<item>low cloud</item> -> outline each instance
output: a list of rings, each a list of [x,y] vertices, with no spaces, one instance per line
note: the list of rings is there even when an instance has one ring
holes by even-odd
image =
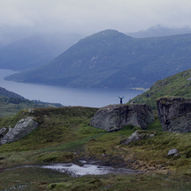
[[[191,1],[189,0],[117,0],[0,0],[0,25],[23,26],[27,26],[34,27],[38,30],[51,31],[61,31],[72,32],[89,33],[98,31],[103,29],[110,28],[116,29],[125,32],[130,32],[140,30],[158,24],[173,27],[191,26]]]

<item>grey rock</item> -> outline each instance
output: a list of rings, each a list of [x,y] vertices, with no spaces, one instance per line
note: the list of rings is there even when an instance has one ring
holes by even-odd
[[[0,144],[4,144],[17,141],[18,140],[24,137],[29,134],[35,129],[38,127],[38,123],[31,117],[26,117],[28,118],[22,119],[18,122],[17,123],[14,128],[9,128],[7,133],[0,139]]]
[[[167,131],[172,132],[184,133],[191,132],[191,99],[187,99],[174,97],[164,97],[157,100],[157,105],[159,118],[161,122],[163,129],[163,130]]]
[[[1,139],[4,135],[5,137],[5,134],[10,130],[7,128],[1,128],[0,131],[0,137]]]
[[[92,119],[90,123],[90,125],[96,128],[99,128],[108,131],[108,132],[118,130],[126,126],[130,125],[138,127],[142,129],[146,129],[149,123],[151,123],[154,119],[152,111],[150,107],[144,104],[145,105],[131,104],[128,105],[126,104],[122,105],[110,105],[102,108],[98,110]]]
[[[136,131],[127,139],[122,141],[121,143],[124,144],[129,145],[130,143],[137,142],[137,141],[145,139],[154,137],[155,135],[154,133],[150,133],[145,131],[136,130],[138,131]]]
[[[168,151],[168,156],[178,156],[179,154],[178,150],[176,149],[172,149]]]

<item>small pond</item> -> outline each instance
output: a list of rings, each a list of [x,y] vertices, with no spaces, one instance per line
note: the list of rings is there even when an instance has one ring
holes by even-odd
[[[124,168],[116,168],[109,166],[104,166],[94,163],[95,162],[89,163],[85,161],[80,161],[80,164],[68,163],[61,163],[42,165],[27,165],[20,167],[16,167],[19,168],[24,168],[22,167],[28,168],[32,168],[30,167],[37,168],[48,169],[68,174],[75,177],[78,176],[92,175],[96,175],[115,174],[137,174],[141,172],[135,170]]]

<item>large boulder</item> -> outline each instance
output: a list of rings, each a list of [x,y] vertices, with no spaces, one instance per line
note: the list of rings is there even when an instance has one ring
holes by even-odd
[[[0,137],[0,144],[4,144],[16,141],[24,137],[29,134],[35,129],[38,127],[38,123],[31,117],[26,117],[28,118],[22,119],[19,121],[17,123],[14,128],[10,128],[6,131],[6,129],[4,128],[1,133],[2,137]],[[6,134],[4,133],[6,132]]]
[[[182,133],[191,132],[191,99],[187,99],[175,97],[164,97],[157,100],[157,105],[159,118],[161,122],[162,126],[165,131],[173,132],[177,132]]]
[[[154,119],[152,111],[149,106],[145,105],[132,104],[126,105],[128,104],[122,105],[110,105],[102,108],[98,110],[92,119],[90,125],[96,128],[100,128],[110,132],[111,131],[113,131],[118,130],[126,126],[130,125],[138,127],[142,129],[146,129],[149,123],[151,123]]]

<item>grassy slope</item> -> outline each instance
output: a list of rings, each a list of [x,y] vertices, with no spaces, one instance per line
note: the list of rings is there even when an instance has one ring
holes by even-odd
[[[74,162],[81,158],[92,159],[98,159],[105,163],[120,166],[125,166],[150,172],[158,172],[166,175],[169,171],[177,176],[185,177],[180,179],[185,187],[187,181],[191,176],[191,133],[181,134],[162,132],[158,120],[149,126],[148,131],[156,132],[156,136],[128,146],[120,144],[121,141],[129,136],[137,128],[127,127],[119,131],[110,133],[88,126],[90,119],[97,109],[92,108],[74,107],[67,107],[58,109],[36,109],[32,115],[35,116],[40,125],[33,133],[17,142],[0,146],[0,168],[4,168],[9,167],[26,164],[34,164],[56,162]],[[0,184],[0,189],[4,189],[11,186],[31,182],[31,185],[28,185],[27,190],[47,190],[48,184],[50,190],[82,190],[85,188],[89,190],[119,190],[124,191],[128,190],[137,191],[142,189],[159,190],[164,184],[170,190],[181,190],[172,175],[169,180],[166,180],[165,175],[155,176],[148,175],[126,176],[107,176],[95,177],[89,176],[82,178],[75,179],[64,175],[56,174],[53,179],[51,172],[47,174],[43,172],[35,172],[32,169],[28,171],[24,169],[15,169],[2,172],[0,181],[4,182],[7,177],[7,183]],[[0,127],[13,126],[21,118],[30,114],[26,112],[21,112],[14,117],[0,120]],[[167,158],[168,149],[177,148],[180,152],[180,157],[176,158]],[[140,188],[140,183],[145,186]],[[135,180],[138,184],[132,184]],[[24,171],[26,176],[22,176]],[[188,187],[191,188],[190,182]],[[164,180],[160,183],[160,179]],[[41,178],[34,178],[38,176]],[[54,184],[56,182],[59,184]]]
[[[188,71],[185,71],[169,77],[163,80],[161,80],[157,82],[147,91],[141,95],[138,96],[132,99],[130,102],[143,103],[149,104],[150,105],[154,108],[156,108],[156,99],[157,99],[163,96],[179,96],[187,98],[191,98],[191,80],[187,80],[191,78],[191,70],[186,70]]]
[[[178,177],[172,176],[171,178],[166,175],[155,175],[157,174],[151,176],[146,174],[142,175],[130,175],[132,176],[124,175],[118,175],[96,176],[89,176],[74,178],[55,172],[49,170],[41,169],[29,169],[23,168],[21,169],[15,169],[4,172],[0,179],[2,180],[0,187],[0,189],[8,190],[37,191],[190,191],[191,185],[190,179],[187,177]]]

